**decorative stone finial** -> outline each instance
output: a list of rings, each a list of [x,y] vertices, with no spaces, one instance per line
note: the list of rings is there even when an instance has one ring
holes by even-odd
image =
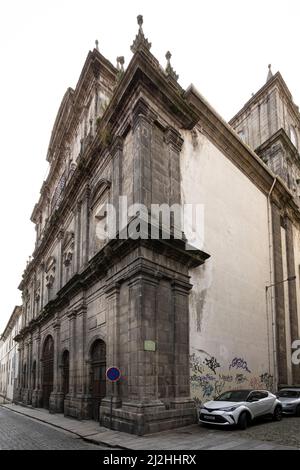
[[[175,81],[178,81],[179,76],[176,73],[172,66],[170,61],[172,56],[173,55],[169,52],[171,51],[167,51],[166,55],[165,56],[167,60],[167,63],[165,71],[166,71],[167,75],[172,77]]]
[[[273,76],[273,74],[271,68],[271,64],[268,64],[268,67],[269,71],[268,69],[267,81],[269,81]]]
[[[146,50],[150,50],[151,47],[151,43],[145,38],[142,26],[143,24],[143,16],[138,14],[137,18],[137,22],[139,26],[139,30],[133,43],[131,47],[131,51],[134,53],[142,49]]]
[[[122,72],[124,72],[124,66],[125,60],[124,56],[119,56],[119,58],[118,56],[116,60],[117,62],[117,69]]]
[[[97,38],[95,41],[96,50],[99,51],[99,42]]]
[[[143,21],[143,17],[142,15],[138,15],[137,18],[137,22],[140,28],[141,29],[142,29]]]

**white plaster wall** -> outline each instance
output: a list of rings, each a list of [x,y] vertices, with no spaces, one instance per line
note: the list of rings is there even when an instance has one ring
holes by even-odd
[[[236,167],[202,134],[198,133],[198,145],[194,149],[190,132],[184,132],[184,143],[181,159],[182,187],[182,199],[184,203],[204,204],[204,243],[203,250],[212,256],[202,267],[191,270],[191,281],[194,286],[190,298],[191,381],[191,395],[200,401],[205,400],[226,389],[254,387],[271,388],[273,377],[271,323],[267,321],[265,293],[265,286],[270,283],[268,239],[267,199],[247,177]]]

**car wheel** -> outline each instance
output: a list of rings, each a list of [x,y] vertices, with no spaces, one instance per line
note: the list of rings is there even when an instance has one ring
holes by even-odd
[[[298,405],[296,409],[296,411],[295,415],[298,417],[300,417],[300,405]]]
[[[246,412],[242,412],[240,416],[239,415],[238,424],[239,429],[243,430],[247,429],[248,423],[248,417]]]
[[[282,419],[282,408],[280,406],[276,406],[276,407],[273,414],[273,421],[281,421]]]

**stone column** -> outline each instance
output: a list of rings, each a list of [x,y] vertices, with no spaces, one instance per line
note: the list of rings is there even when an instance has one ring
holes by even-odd
[[[36,365],[36,387],[34,391],[33,389],[32,396],[32,406],[37,407],[42,407],[43,402],[42,389],[42,371],[41,350],[41,342],[40,331],[35,339],[37,352]]]
[[[297,294],[296,287],[297,283],[295,267],[294,246],[293,225],[290,219],[286,217],[286,240],[287,262],[288,277],[290,278],[295,277],[295,279],[288,282],[289,308],[290,323],[291,341],[292,345],[294,341],[299,339],[298,313],[297,308]],[[300,369],[299,365],[294,365],[293,363],[292,367],[293,385],[300,384]]]
[[[76,375],[77,371],[76,364],[76,311],[72,310],[68,315],[69,323],[69,336],[70,340],[69,347],[69,392],[64,401],[64,414],[67,415],[77,417],[77,410],[75,405],[76,399]]]
[[[116,214],[116,227],[117,233],[120,229],[119,224],[119,196],[122,196],[122,174],[123,152],[123,146],[124,142],[122,138],[118,136],[114,141],[110,149],[110,152],[113,158],[112,163],[113,161],[113,168],[112,189],[112,193],[111,202],[115,208]]]
[[[90,215],[90,190],[89,185],[86,185],[85,191],[82,203],[82,216],[81,233],[82,261],[81,265],[83,266],[87,264],[89,256],[89,237]]]
[[[86,312],[87,310],[85,302],[83,302],[78,306],[76,308],[76,366],[77,370],[76,377],[76,403],[78,415],[76,415],[82,419],[87,419],[90,415],[89,405],[90,407],[90,401],[89,386],[86,371],[87,365],[85,361],[86,343]]]
[[[276,317],[275,321],[276,325],[277,355],[278,377],[278,385],[282,385],[287,384],[287,363],[286,354],[287,350],[286,343],[285,307],[284,297],[283,272],[282,250],[281,237],[281,219],[279,210],[273,203],[272,208],[272,220],[273,242],[274,267],[275,297],[275,307]]]
[[[25,375],[23,371],[23,387],[22,400],[25,404],[29,404],[29,387],[28,389],[29,383],[29,342],[25,343],[24,352],[23,369],[25,364],[26,364],[26,373]]]
[[[174,383],[175,387],[174,400],[171,401],[171,407],[174,408],[192,408],[195,413],[194,403],[190,397],[190,373],[189,362],[190,348],[189,313],[189,293],[192,286],[187,282],[175,280],[172,283],[172,288],[174,323]]]
[[[17,402],[21,401],[22,395],[22,371],[23,363],[22,352],[23,348],[21,343],[19,343],[18,346],[18,373],[17,386],[18,387],[14,388],[13,402]]]
[[[169,157],[169,174],[170,178],[169,183],[169,201],[165,201],[166,203],[169,202],[170,205],[175,204],[180,204],[181,200],[181,192],[180,169],[180,152],[183,144],[183,140],[181,136],[177,130],[172,127],[168,127],[165,133],[165,141],[168,147]]]
[[[53,328],[54,332],[54,353],[53,376],[53,390],[50,397],[49,410],[52,413],[62,413],[64,408],[63,403],[64,405],[64,395],[61,389],[61,382],[62,382],[61,378],[60,357],[60,323],[57,317],[54,322]]]
[[[147,104],[144,100],[140,99],[133,110],[132,119],[133,143],[133,203],[143,204],[149,207],[152,201],[152,180],[151,157],[152,133],[153,124],[156,117],[154,113],[149,108]]]
[[[63,260],[63,245],[64,231],[62,230],[60,230],[57,239],[58,237],[58,251],[57,270],[57,289],[58,291],[61,289],[62,285],[62,280]]]
[[[82,204],[81,202],[77,202],[76,206],[73,213],[74,213],[74,228],[75,226],[74,235],[74,272],[76,273],[78,272],[80,268],[81,248],[81,210]]]
[[[40,302],[40,309],[42,312],[44,305],[44,295],[45,295],[44,291],[45,281],[45,265],[43,261],[41,264],[41,289],[40,293],[41,297]]]
[[[32,339],[32,335],[30,335],[30,339],[28,345],[28,403],[31,404],[32,400],[32,364],[33,366],[32,357],[32,346],[33,342]]]

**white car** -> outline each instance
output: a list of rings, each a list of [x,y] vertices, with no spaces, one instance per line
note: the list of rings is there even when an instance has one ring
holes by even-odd
[[[282,420],[282,405],[275,395],[268,391],[264,390],[247,390],[236,390],[224,392],[218,397],[212,401],[207,402],[199,409],[199,421],[206,424],[211,424],[223,426],[237,426],[241,429],[246,429],[253,419],[262,416],[271,416],[275,422]]]

